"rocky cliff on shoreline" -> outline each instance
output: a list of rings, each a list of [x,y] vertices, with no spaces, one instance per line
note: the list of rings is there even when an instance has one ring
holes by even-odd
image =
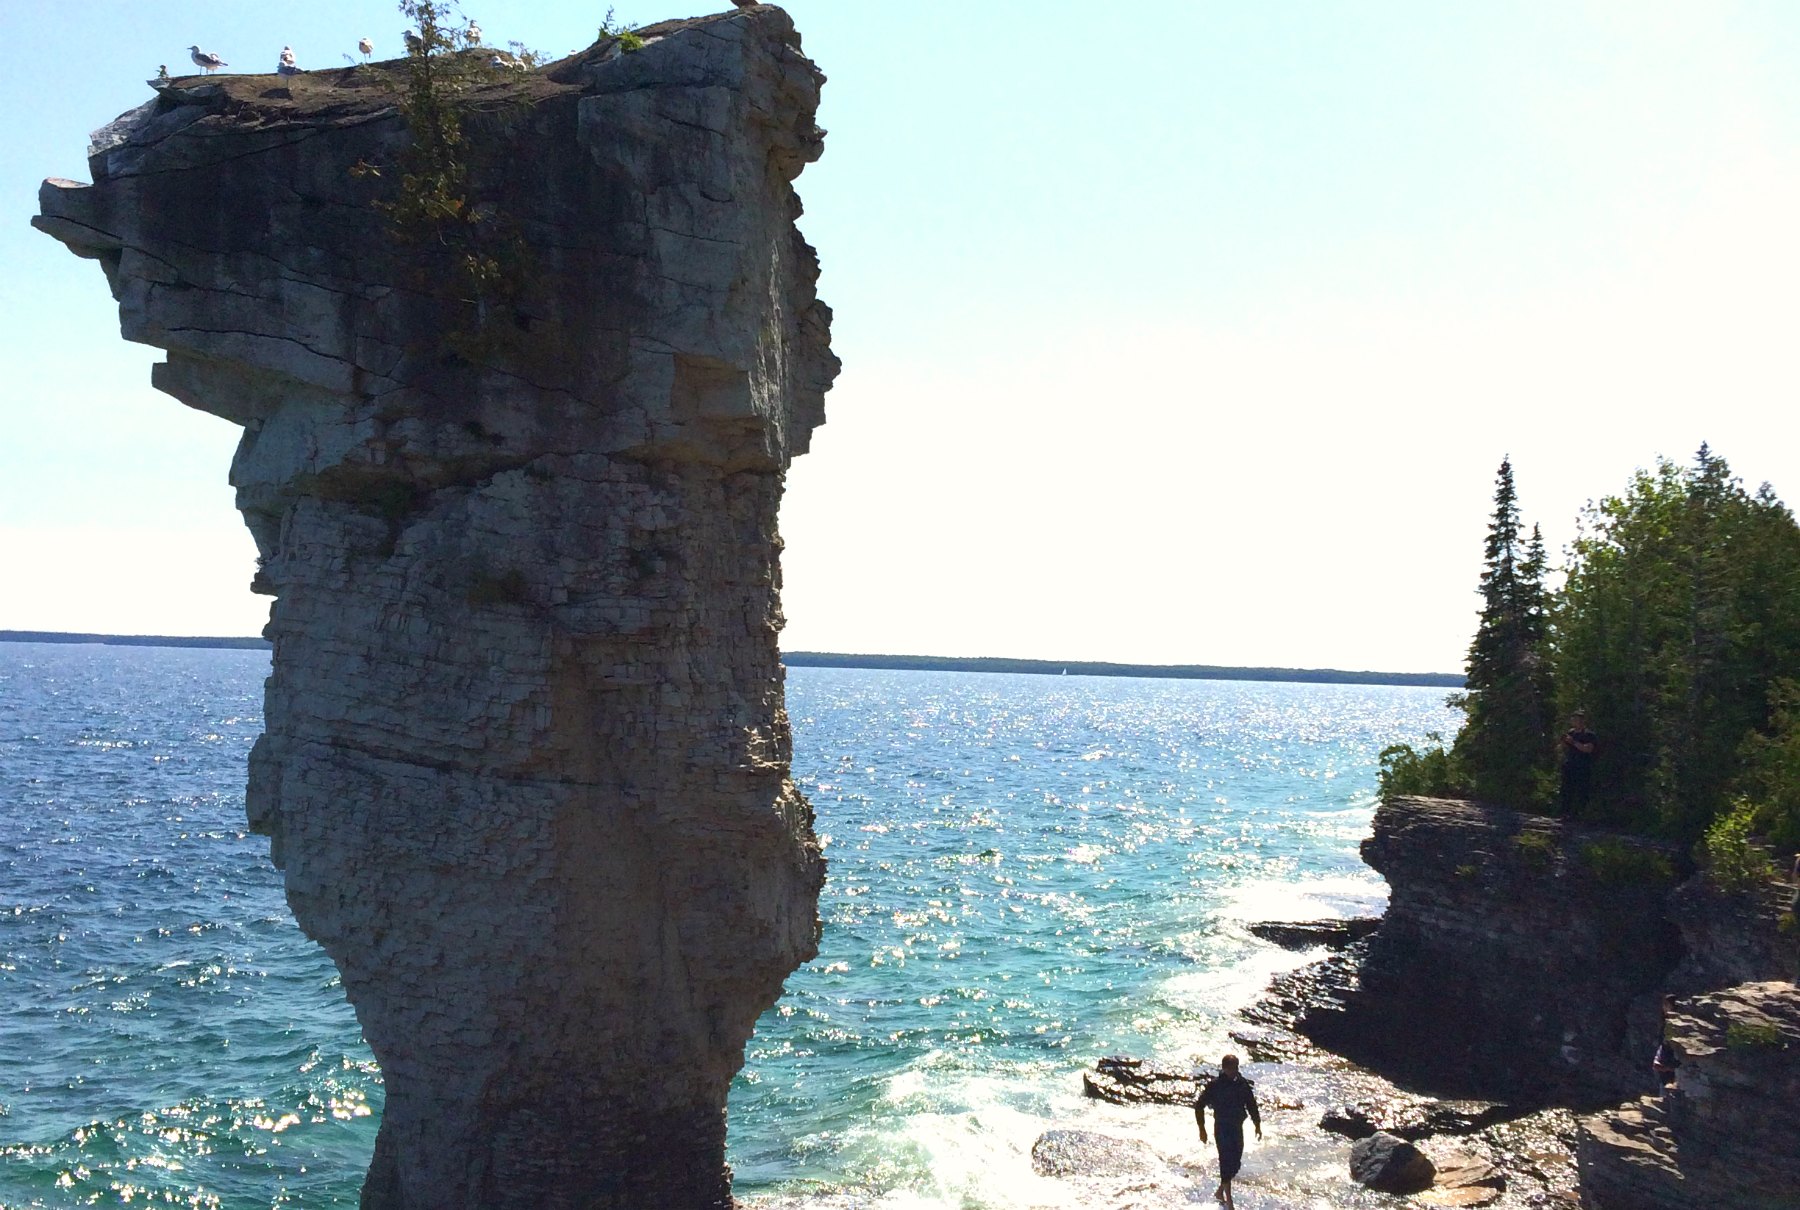
[[[823,147],[814,119],[821,81],[784,12],[763,6],[640,30],[648,45],[628,55],[612,40],[539,72],[489,72],[461,98],[469,202],[515,287],[484,302],[434,270],[438,249],[384,212],[409,151],[401,63],[280,77],[181,78],[94,136],[90,185],[48,180],[35,224],[105,270],[127,338],[168,350],[152,381],[176,399],[244,426],[230,477],[260,556],[256,588],[273,596],[266,732],[251,757],[248,815],[270,841],[298,922],[333,958],[386,1080],[387,1101],[363,1202],[366,1207],[529,1206],[716,1208],[731,1205],[724,1149],[726,1089],[757,1017],[816,946],[822,862],[809,807],[791,781],[781,668],[777,511],[789,458],[804,451],[837,368],[792,182]]]
[[[1779,922],[1785,893],[1773,885],[1728,896],[1688,873],[1680,851],[1666,844],[1459,801],[1401,798],[1381,805],[1362,853],[1390,882],[1390,906],[1374,934],[1319,964],[1282,977],[1248,1016],[1259,1025],[1295,1033],[1415,1089],[1440,1095],[1502,1099],[1521,1109],[1561,1106],[1596,1111],[1581,1124],[1579,1151],[1583,1203],[1598,1210],[1691,1210],[1722,1205],[1762,1208],[1800,1206],[1793,1156],[1800,1155],[1800,992],[1793,986],[1796,940]],[[1669,1036],[1691,1054],[1670,1094],[1653,1096],[1649,1060],[1661,1033],[1663,996],[1674,996]]]

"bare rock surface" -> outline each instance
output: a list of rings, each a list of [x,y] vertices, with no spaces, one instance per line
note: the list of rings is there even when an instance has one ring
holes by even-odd
[[[179,80],[93,136],[90,185],[46,181],[36,225],[105,269],[127,338],[168,350],[152,381],[176,399],[244,426],[230,477],[261,556],[256,588],[273,596],[266,732],[251,755],[248,816],[268,837],[298,921],[331,955],[386,1079],[386,1107],[362,1204],[375,1210],[456,1206],[711,1209],[732,1204],[724,1151],[726,1089],[757,1017],[816,946],[822,863],[809,807],[791,782],[781,666],[777,509],[789,458],[804,451],[837,368],[792,182],[823,147],[814,119],[821,78],[781,9],[763,7],[647,28],[648,47],[625,56],[609,43],[540,72],[500,73],[467,95],[470,194],[517,229],[519,290],[488,310],[445,284],[432,246],[399,238],[375,204],[392,185],[409,135],[396,110],[403,67]]]

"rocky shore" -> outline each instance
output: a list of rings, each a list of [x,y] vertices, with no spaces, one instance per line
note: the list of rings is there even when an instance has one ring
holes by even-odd
[[[1382,920],[1260,924],[1251,932],[1292,949],[1328,948],[1325,957],[1276,977],[1233,1033],[1286,1153],[1313,1158],[1248,1164],[1237,1194],[1240,1207],[1432,1205],[1629,1210],[1790,1210],[1800,1206],[1800,993],[1793,984],[1796,938],[1780,921],[1786,895],[1775,885],[1732,896],[1708,889],[1671,846],[1463,802],[1403,798],[1379,808],[1363,857],[1389,880],[1391,903]],[[1078,1137],[1045,1135],[1042,1165],[1083,1187],[1082,1205],[1172,1207],[1210,1184],[1198,1151],[1151,1163],[1141,1143]],[[1084,1093],[1101,1103],[1183,1109],[1192,1103],[1197,1073],[1116,1057],[1083,1074]],[[1428,1176],[1409,1194],[1368,1190],[1351,1180],[1353,1140],[1367,1140],[1358,1160],[1416,1145]],[[1674,1087],[1657,1094],[1649,1068],[1665,995],[1674,997],[1667,1033],[1685,1057]]]

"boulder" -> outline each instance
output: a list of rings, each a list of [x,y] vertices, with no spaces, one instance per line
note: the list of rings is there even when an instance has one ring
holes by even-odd
[[[1099,1133],[1073,1129],[1056,1129],[1042,1133],[1031,1148],[1033,1168],[1037,1175],[1062,1178],[1131,1177],[1148,1176],[1164,1166],[1155,1152],[1146,1142],[1134,1139],[1123,1139]]]
[[[1436,1169],[1432,1161],[1414,1145],[1392,1134],[1379,1132],[1354,1144],[1350,1154],[1350,1172],[1353,1180],[1369,1188],[1389,1193],[1411,1193],[1423,1191],[1433,1185]]]

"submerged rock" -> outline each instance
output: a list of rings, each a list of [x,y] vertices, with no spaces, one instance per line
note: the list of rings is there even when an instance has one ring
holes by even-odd
[[[470,221],[447,243],[389,221],[411,137],[398,112],[403,65],[304,73],[274,92],[251,76],[172,85],[94,137],[91,186],[47,181],[35,224],[105,269],[127,338],[168,350],[152,381],[176,399],[244,426],[230,478],[261,557],[255,588],[273,596],[266,732],[251,755],[248,816],[270,842],[297,920],[334,960],[386,1082],[386,1104],[362,1203],[371,1210],[456,1206],[715,1209],[731,1205],[724,1151],[726,1089],[757,1017],[816,946],[823,865],[809,807],[792,783],[779,651],[777,510],[789,459],[805,450],[836,368],[792,182],[823,147],[814,119],[821,79],[782,10],[760,6],[641,30],[650,44],[630,56],[591,51],[540,72],[496,72],[464,97]],[[476,251],[495,258],[488,287],[464,273]]]
[[[1056,1177],[1107,1177],[1147,1175],[1161,1170],[1166,1166],[1153,1149],[1142,1140],[1117,1138],[1106,1134],[1076,1129],[1057,1129],[1044,1132],[1034,1143],[1031,1153],[1033,1169],[1038,1175]]]

